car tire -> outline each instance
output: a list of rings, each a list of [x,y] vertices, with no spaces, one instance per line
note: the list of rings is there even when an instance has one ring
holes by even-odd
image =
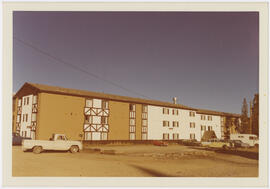
[[[72,153],[76,153],[79,152],[79,147],[77,146],[71,146],[70,149],[71,154]]]
[[[228,150],[228,146],[227,145],[223,145],[222,147],[224,150]]]
[[[43,150],[41,146],[35,146],[33,149],[33,153],[38,154],[42,152],[42,150]]]

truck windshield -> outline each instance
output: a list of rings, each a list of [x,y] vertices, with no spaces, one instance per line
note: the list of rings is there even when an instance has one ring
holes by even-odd
[[[58,136],[56,140],[66,140],[65,136],[60,136],[62,135]]]

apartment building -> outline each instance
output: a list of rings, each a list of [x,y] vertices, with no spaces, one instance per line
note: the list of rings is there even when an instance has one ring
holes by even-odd
[[[193,108],[179,104],[114,95],[88,91],[63,88],[39,84],[25,83],[13,98],[14,107],[13,114],[13,131],[20,133],[21,136],[30,137],[33,139],[42,139],[47,140],[54,133],[65,133],[69,139],[79,140],[82,135],[84,140],[166,140],[195,139],[199,141],[206,130],[213,130],[218,138],[225,138],[231,132],[236,132],[236,126],[232,124],[240,120],[241,115]]]

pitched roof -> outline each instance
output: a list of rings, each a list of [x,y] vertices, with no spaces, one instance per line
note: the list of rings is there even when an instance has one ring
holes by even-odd
[[[90,91],[73,89],[54,86],[51,86],[42,84],[30,83],[28,82],[23,85],[23,87],[16,93],[16,97],[19,92],[24,86],[28,86],[32,87],[36,89],[40,92],[44,92],[57,94],[61,94],[75,96],[95,98],[101,98],[111,100],[126,102],[136,103],[152,105],[168,107],[174,108],[178,108],[190,110],[197,111],[197,113],[206,113],[212,115],[230,115],[238,117],[240,115],[236,114],[235,114],[220,112],[208,110],[204,110],[195,108],[193,108],[179,104],[175,104],[167,102],[163,102],[161,101],[144,99],[131,97],[116,95]]]
[[[223,115],[235,117],[239,117],[242,115],[233,113],[222,112],[210,110],[202,109],[196,109],[196,113],[203,114],[218,115]]]

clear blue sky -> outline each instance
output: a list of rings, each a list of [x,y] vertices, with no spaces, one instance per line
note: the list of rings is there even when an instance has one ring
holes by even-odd
[[[259,35],[258,20],[258,13],[252,12],[231,13],[167,12],[50,12],[14,12],[13,33],[14,37],[13,48],[13,91],[16,92],[26,82],[31,82],[71,88],[102,92],[127,96],[140,97],[137,93],[158,100],[171,102],[174,96],[178,97],[178,102],[188,106],[227,112],[240,113],[243,99],[251,100],[258,91],[258,68],[259,58],[258,39]],[[81,69],[94,74],[102,79],[97,78],[69,66],[39,51],[43,51]],[[135,92],[130,92],[104,81],[104,80],[112,82]]]

